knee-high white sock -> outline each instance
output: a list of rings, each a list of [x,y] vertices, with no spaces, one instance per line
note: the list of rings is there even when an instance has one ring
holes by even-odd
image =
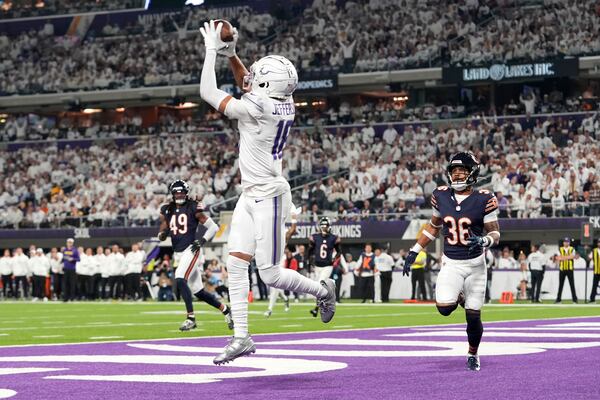
[[[271,311],[272,311],[274,307],[279,296],[280,290],[275,288],[271,288],[269,299],[269,303],[268,310]]]
[[[280,289],[287,290],[293,292],[297,292],[310,294],[318,298],[323,297],[327,295],[327,290],[319,283],[305,277],[294,270],[283,268],[278,265],[273,265],[267,268],[259,269],[260,276],[267,285]]]
[[[232,318],[234,322],[234,337],[246,337],[248,334],[248,302],[249,286],[248,267],[249,263],[236,257],[229,255],[226,263],[228,272],[229,282],[230,308],[231,307]]]

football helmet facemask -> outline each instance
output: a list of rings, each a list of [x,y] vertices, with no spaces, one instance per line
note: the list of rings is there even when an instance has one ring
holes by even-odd
[[[178,205],[183,205],[188,199],[188,195],[190,190],[188,185],[185,181],[181,180],[176,180],[169,185],[169,191],[172,196],[174,202]]]
[[[476,183],[480,172],[480,164],[472,152],[459,152],[452,157],[446,169],[446,177],[451,188],[457,191],[463,191]],[[457,167],[464,167],[468,172],[466,179],[461,181],[452,181],[452,170]]]
[[[329,233],[331,228],[331,226],[330,219],[327,217],[321,217],[319,221],[319,227],[321,234],[325,235]]]

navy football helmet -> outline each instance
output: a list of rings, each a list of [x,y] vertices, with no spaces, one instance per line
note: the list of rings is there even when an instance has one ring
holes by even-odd
[[[459,152],[452,157],[446,169],[446,174],[448,182],[451,188],[458,191],[463,191],[468,187],[476,184],[480,171],[480,164],[472,152]],[[463,181],[454,182],[452,179],[452,170],[457,167],[464,167],[468,172],[467,178]]]
[[[327,217],[321,217],[319,221],[319,225],[320,231],[324,235],[329,233],[331,228],[331,226],[330,219]]]
[[[176,180],[169,185],[169,191],[172,196],[173,200],[175,204],[180,205],[184,204],[188,200],[188,196],[190,189],[188,184],[183,180]]]

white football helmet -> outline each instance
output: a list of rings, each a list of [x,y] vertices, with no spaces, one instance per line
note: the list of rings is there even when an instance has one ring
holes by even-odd
[[[263,94],[269,97],[280,99],[284,99],[292,95],[296,88],[298,83],[298,75],[294,66],[287,58],[277,55],[269,55],[258,60],[250,67],[249,74],[244,77],[244,90],[258,94]]]

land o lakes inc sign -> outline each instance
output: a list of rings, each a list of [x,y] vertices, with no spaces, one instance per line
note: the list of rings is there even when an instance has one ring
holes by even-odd
[[[513,64],[509,63],[501,63],[488,66],[458,67],[443,68],[442,73],[442,81],[445,83],[466,83],[492,81],[497,82],[515,79],[538,78],[546,78],[572,76],[576,76],[578,72],[578,58],[530,63]]]

